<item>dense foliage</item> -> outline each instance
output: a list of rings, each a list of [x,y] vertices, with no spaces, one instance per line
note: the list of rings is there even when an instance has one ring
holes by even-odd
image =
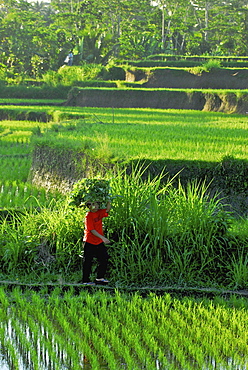
[[[63,65],[66,56],[72,49],[74,53],[74,63],[87,62],[105,64],[112,58],[130,59],[145,58],[160,53],[181,54],[190,55],[194,54],[229,55],[248,55],[248,10],[246,0],[234,0],[230,2],[220,2],[216,0],[201,1],[163,0],[152,1],[148,0],[129,1],[123,0],[112,0],[107,2],[102,0],[87,1],[83,0],[53,0],[49,2],[6,0],[2,0],[0,4],[0,61],[1,65],[0,74],[11,79],[18,73],[37,77],[45,71],[56,69]]]

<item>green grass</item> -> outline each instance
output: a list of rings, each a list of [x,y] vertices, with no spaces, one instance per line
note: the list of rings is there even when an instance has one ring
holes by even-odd
[[[65,101],[62,99],[29,99],[31,98],[27,99],[7,98],[1,98],[0,100],[0,104],[3,105],[7,104],[10,105],[18,105],[21,103],[22,105],[26,104],[27,106],[31,103],[33,105],[49,105],[54,104],[58,105],[63,103]]]

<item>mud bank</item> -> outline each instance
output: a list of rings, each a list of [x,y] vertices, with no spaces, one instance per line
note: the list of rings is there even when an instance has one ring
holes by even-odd
[[[165,68],[158,68],[151,70],[140,69],[132,70],[128,70],[126,73],[126,81],[131,82],[144,81],[142,87],[151,88],[175,88],[204,89],[248,89],[248,69],[213,69],[208,72],[203,71],[203,72],[197,74],[194,72],[189,70]]]
[[[239,96],[231,92],[219,92],[193,91],[185,90],[187,91],[156,89],[103,89],[97,88],[93,89],[83,88],[74,88],[68,96],[67,105],[86,107],[102,107],[125,108],[146,108],[169,109],[183,109],[232,113],[245,114],[248,112],[248,93],[244,93]]]

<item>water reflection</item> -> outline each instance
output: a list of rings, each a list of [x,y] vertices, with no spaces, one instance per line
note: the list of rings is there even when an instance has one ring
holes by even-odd
[[[55,330],[52,334],[41,325],[37,323],[31,329],[28,324],[13,318],[9,318],[6,322],[0,324],[2,345],[0,345],[0,370],[69,370],[76,369],[89,370],[93,368],[84,354],[77,354],[79,348],[73,347],[73,343],[68,343],[69,338],[64,338],[63,344],[56,335]],[[238,366],[232,358],[226,359],[226,365],[220,365],[211,357],[206,360],[206,366],[200,368],[196,363],[192,362],[191,370],[247,370],[247,366]],[[164,370],[168,370],[172,365],[173,370],[187,370],[177,360],[173,353],[165,351],[164,356],[167,358],[169,367],[164,367],[158,359],[154,361],[154,370]],[[115,370],[123,369],[127,369],[127,364],[119,362],[119,367]],[[110,369],[106,364],[102,363],[101,370]],[[141,369],[153,370],[148,368],[144,365]],[[72,356],[73,351],[76,356]]]

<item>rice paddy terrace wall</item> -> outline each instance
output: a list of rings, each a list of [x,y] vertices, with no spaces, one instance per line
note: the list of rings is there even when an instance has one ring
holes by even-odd
[[[75,87],[69,92],[66,104],[69,105],[95,107],[134,108],[186,109],[246,114],[248,107],[248,69],[230,69],[214,68],[209,71],[199,70],[164,68],[133,68],[127,69],[125,78],[126,82],[132,84],[132,89],[122,88],[103,89],[97,88],[83,88]]]
[[[71,190],[74,183],[82,178],[89,176],[109,168],[111,166],[106,163],[104,164],[83,152],[81,151],[74,151],[64,147],[55,148],[48,145],[38,146],[40,145],[34,147],[32,158],[32,164],[30,173],[30,177],[34,185],[44,187],[50,190],[58,190],[64,193],[66,193]]]
[[[150,88],[177,88],[184,89],[182,88],[197,89],[248,89],[248,69],[237,69],[229,68],[231,69],[214,68],[207,72],[208,71],[197,72],[197,70],[183,69],[161,68],[153,69],[147,73],[145,69],[138,69],[128,70],[126,74],[126,80],[130,82],[141,81],[147,81],[143,83],[143,87]]]
[[[143,88],[139,89],[108,89],[96,88],[92,89],[88,88],[80,88],[74,87],[69,94],[66,105],[80,106],[85,107],[102,107],[125,108],[140,108],[175,109],[184,109],[233,113],[246,114],[248,111],[248,93],[243,93],[243,96],[238,96],[234,93],[221,91],[217,92],[197,91],[184,90],[186,91],[159,89],[148,89]]]

